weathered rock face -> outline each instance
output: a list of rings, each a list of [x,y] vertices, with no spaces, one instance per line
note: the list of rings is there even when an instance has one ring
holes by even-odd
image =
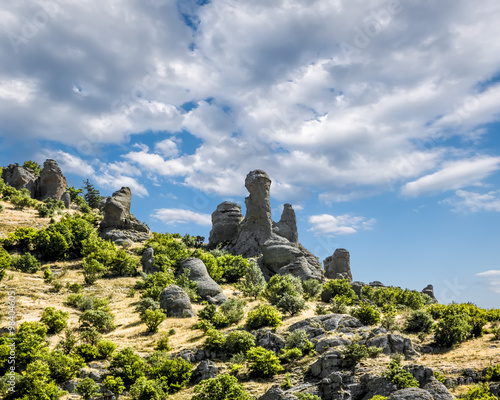
[[[67,181],[58,165],[56,161],[49,159],[45,161],[38,180],[36,199],[40,200],[44,200],[48,198],[52,198],[58,200],[60,200],[67,189]]]
[[[396,391],[389,396],[387,400],[433,400],[432,394],[423,389],[417,388],[408,388]]]
[[[215,363],[210,360],[203,360],[197,367],[194,371],[190,381],[195,385],[203,380],[210,379],[216,377],[218,372],[218,368]]]
[[[66,209],[69,209],[71,206],[71,197],[69,192],[64,192],[61,199],[62,200]]]
[[[335,250],[334,254],[324,260],[325,276],[331,279],[347,279],[352,282],[352,276],[350,266],[350,257],[349,252],[345,249],[340,248]]]
[[[37,183],[37,176],[30,170],[23,167],[16,163],[3,168],[2,176],[5,183],[10,186],[18,190],[27,189],[30,193],[31,197],[35,197],[36,193]]]
[[[212,224],[213,226],[209,238],[209,248],[215,248],[220,243],[224,243],[233,240],[236,236],[238,232],[238,227],[243,217],[241,213],[241,208],[238,204],[226,201],[220,204],[212,215]]]
[[[259,398],[259,400],[297,400],[297,397],[295,396],[291,393],[287,393],[280,388],[279,385],[273,385],[266,393]]]
[[[170,285],[161,292],[160,297],[160,308],[166,312],[167,317],[180,318],[185,318],[194,317],[195,315],[190,302],[189,296],[185,293],[183,289],[176,285]]]
[[[390,334],[385,335],[381,335],[373,338],[369,338],[367,342],[367,347],[373,346],[382,348],[384,354],[390,354],[399,353],[404,354],[407,359],[411,359],[413,357],[418,355],[413,346],[411,340],[400,335]]]
[[[434,295],[433,285],[432,284],[428,284],[422,291],[422,293],[426,294],[432,298],[437,304],[438,302]]]
[[[111,240],[118,244],[121,244],[127,241],[138,242],[147,240],[150,236],[149,228],[138,220],[135,216],[130,213],[131,199],[131,190],[127,187],[122,187],[121,189],[113,193],[112,197],[108,198],[103,209],[104,217],[99,229],[101,237],[105,239]]]
[[[180,268],[181,273],[187,269],[189,272],[189,279],[192,281],[197,283],[197,292],[202,298],[212,304],[219,304],[227,301],[227,297],[225,296],[221,287],[211,278],[203,261],[197,258],[188,258],[181,261]]]
[[[269,194],[271,181],[268,175],[262,170],[250,171],[245,180],[245,186],[249,192],[249,196],[245,199],[246,209],[245,217],[242,221],[237,206],[233,203],[222,203],[212,215],[213,227],[210,238],[210,244],[213,248],[218,244],[230,240],[227,248],[231,253],[248,257],[262,256],[259,260],[259,265],[267,279],[276,274],[290,274],[305,279],[315,278],[323,281],[323,274],[321,265],[317,259],[298,242],[295,212],[290,204],[285,204],[280,221],[276,223],[272,221]]]
[[[152,274],[158,272],[159,269],[154,265],[154,251],[152,247],[148,246],[149,247],[144,250],[141,261],[143,268],[143,272],[147,274]]]

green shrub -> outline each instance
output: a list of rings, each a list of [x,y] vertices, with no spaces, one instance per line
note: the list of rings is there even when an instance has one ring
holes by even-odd
[[[78,383],[75,389],[75,392],[79,394],[86,400],[88,400],[92,398],[98,396],[96,395],[100,393],[100,388],[98,384],[94,382],[94,380],[90,378],[84,378]]]
[[[222,267],[218,263],[216,258],[211,254],[200,249],[194,251],[191,256],[200,259],[205,265],[210,276],[217,282],[222,282],[222,278],[224,271]]]
[[[53,277],[52,272],[49,266],[46,266],[46,267],[43,272],[44,272],[44,282],[47,283],[51,283],[53,279]]]
[[[329,302],[331,298],[338,296],[345,296],[345,299],[349,299],[347,304],[351,304],[359,298],[351,287],[349,280],[345,279],[332,279],[323,285],[323,288],[321,294],[321,298],[323,302]]]
[[[93,327],[97,329],[100,333],[107,333],[115,328],[114,321],[114,316],[109,312],[102,309],[88,309],[81,314],[79,320],[81,324],[81,328]]]
[[[369,346],[371,347],[367,347],[368,357],[371,358],[377,358],[379,354],[381,354],[383,350],[383,348],[374,346]]]
[[[292,295],[286,292],[281,299],[280,299],[276,305],[276,308],[284,314],[288,314],[292,316],[296,315],[307,309],[306,301],[301,297]]]
[[[139,355],[135,354],[133,348],[127,347],[114,355],[111,361],[108,369],[112,375],[119,377],[122,379],[125,385],[133,384],[137,379],[144,376],[144,372],[146,369],[146,365],[143,359]]]
[[[68,253],[70,246],[66,237],[59,230],[52,230],[48,229],[40,230],[34,242],[35,249],[41,253],[43,259],[55,261],[58,260],[64,260],[68,257]],[[70,236],[69,231],[66,235]]]
[[[398,287],[388,287],[374,288],[367,285],[362,288],[362,297],[372,301],[379,307],[381,308],[389,306],[394,306],[407,307],[413,309],[418,309],[423,308],[426,304],[430,304],[432,301],[429,296],[414,290],[402,289]]]
[[[318,315],[325,315],[330,313],[330,311],[325,304],[317,303],[315,309],[315,314]],[[346,309],[347,311],[347,306]]]
[[[96,346],[97,344],[101,339],[101,334],[95,327],[91,326],[85,326],[84,328],[80,329],[80,340],[84,342]]]
[[[27,161],[25,161],[22,167],[25,169],[31,170],[36,176],[40,175],[41,170],[41,166],[37,163],[35,161],[29,160]]]
[[[91,258],[87,257],[83,259],[82,264],[84,278],[85,284],[90,285],[94,284],[98,279],[102,278],[107,271],[107,268],[103,264],[96,260]]]
[[[148,361],[150,362],[151,366],[150,373],[153,378],[162,383],[163,388],[167,390],[171,393],[175,392],[183,388],[189,381],[191,377],[193,365],[187,361],[181,358],[169,358],[168,353],[161,352],[153,354]]]
[[[22,322],[16,333],[16,364],[25,365],[29,364],[31,362],[42,353],[47,351],[48,344],[46,341],[47,328],[45,324],[38,322]]]
[[[191,302],[197,302],[200,298],[197,291],[197,283],[193,281],[189,278],[190,273],[188,269],[185,269],[176,279],[176,284],[182,288],[189,297]]]
[[[322,290],[323,286],[318,280],[314,279],[309,279],[302,282],[302,285],[304,293],[304,298],[307,300],[314,300],[318,297]]]
[[[234,354],[242,352],[245,353],[251,348],[255,346],[255,339],[253,335],[246,331],[236,330],[229,333],[226,339],[225,345],[226,349],[230,354]]]
[[[404,370],[399,360],[392,360],[387,370],[383,372],[383,376],[388,380],[393,383],[397,385],[398,389],[402,389],[410,387],[419,387],[418,381],[414,379],[412,375],[408,371]]]
[[[116,349],[117,345],[113,342],[108,340],[101,340],[99,341],[98,341],[96,346],[98,351],[101,358],[107,358],[113,354]]]
[[[56,349],[60,349],[64,354],[70,354],[73,350],[73,349],[76,344],[77,340],[72,330],[68,329],[66,329],[64,333],[64,338],[62,338],[59,342],[56,347]]]
[[[359,321],[365,325],[377,325],[380,321],[380,313],[375,307],[371,305],[366,303],[362,303],[360,307],[356,308],[351,311],[351,314],[359,320]]]
[[[49,366],[43,360],[36,360],[28,365],[22,376],[20,378],[19,383],[16,387],[15,398],[20,398],[24,400],[46,399],[55,400],[68,393],[60,390],[54,380],[51,379]]]
[[[75,354],[69,355],[65,354],[61,351],[56,350],[43,357],[43,359],[49,367],[51,376],[57,383],[61,383],[69,380],[75,377],[77,373],[85,364],[83,358]]]
[[[250,266],[250,261],[246,259],[239,255],[237,256],[227,253],[216,258],[218,266],[222,269],[223,273],[222,278],[225,282],[230,283],[234,283],[238,281],[245,275],[247,271]]]
[[[348,367],[354,368],[359,362],[368,357],[368,351],[366,346],[355,343],[347,344],[342,352],[342,361],[343,359],[342,365]]]
[[[221,352],[225,350],[226,342],[226,338],[223,332],[213,329],[209,329],[206,333],[207,338],[204,343],[204,347],[209,350],[214,351],[219,351]]]
[[[154,311],[159,309],[160,308],[159,301],[157,301],[149,297],[145,297],[140,299],[135,309],[141,316],[144,314],[146,310],[149,310]]]
[[[171,350],[170,346],[169,345],[169,336],[167,333],[163,332],[160,335],[160,337],[156,343],[154,347],[154,350],[161,351],[166,351]]]
[[[321,398],[319,396],[311,394],[312,393],[304,393],[298,392],[293,394],[299,399],[297,400],[321,400]],[[378,399],[378,400],[382,400],[383,399]],[[385,400],[385,397],[384,399]]]
[[[27,196],[20,196],[16,195],[10,197],[10,202],[14,205],[16,210],[23,210],[26,208],[33,208],[37,206],[38,202],[35,200]]]
[[[495,366],[489,365],[486,371],[484,379],[488,382],[491,381],[496,381],[496,382],[500,381],[500,363]]]
[[[264,292],[264,295],[272,305],[277,305],[282,298],[285,294],[289,294],[291,296],[302,297],[303,291],[300,278],[289,275],[282,275],[276,274],[271,277]]]
[[[150,332],[157,332],[158,330],[159,325],[166,319],[166,316],[163,310],[158,309],[153,311],[148,309],[142,314],[141,319],[146,325],[147,327],[147,331]]]
[[[83,343],[74,347],[73,351],[79,356],[83,358],[86,362],[91,361],[97,359],[99,355],[99,351],[98,350],[95,346],[88,343]]]
[[[385,329],[389,331],[395,331],[400,329],[400,328],[396,320],[396,316],[392,314],[385,314],[381,320],[381,326]]]
[[[246,327],[249,329],[258,329],[262,327],[277,327],[282,324],[282,320],[278,310],[273,306],[266,304],[261,304],[255,309],[249,312],[247,316],[246,323]]]
[[[214,378],[204,380],[195,386],[194,391],[194,395],[190,400],[250,400],[250,396],[246,391],[243,385],[239,384],[237,378],[226,373],[223,373]]]
[[[470,387],[466,393],[462,398],[465,400],[495,400],[498,398],[497,397],[491,394],[489,390],[489,386],[485,383],[483,383]]]
[[[413,310],[407,318],[406,321],[406,330],[412,332],[424,332],[429,333],[433,329],[434,321],[430,313],[424,310]]]
[[[61,310],[57,310],[53,307],[48,307],[44,309],[40,322],[44,323],[48,328],[48,333],[59,333],[63,331],[67,327],[69,318],[69,313]]]
[[[307,333],[304,329],[297,329],[289,334],[286,340],[286,348],[297,348],[301,350],[305,354],[314,353],[314,348],[313,344],[309,341]]]
[[[149,245],[153,248],[155,256],[155,265],[156,263],[156,259],[162,260],[166,263],[160,266],[161,271],[168,269],[176,270],[182,260],[190,256],[190,254],[183,242],[178,240],[172,235],[167,234],[153,233],[153,237],[145,243],[145,250]]]
[[[265,289],[266,285],[265,279],[259,266],[254,262],[250,262],[250,264],[242,278],[238,284],[236,285],[238,289],[242,291],[245,295],[250,296],[256,299]]]
[[[137,275],[138,269],[138,261],[127,254],[125,250],[121,249],[116,252],[113,258],[113,261],[110,270],[111,273],[117,276],[133,276]]]
[[[269,351],[260,346],[258,347],[254,347],[247,351],[246,356],[250,363],[249,368],[251,372],[259,376],[270,377],[282,371],[283,369],[278,358],[273,351]]]
[[[33,245],[34,241],[38,234],[37,230],[31,227],[23,228],[25,227],[19,227],[15,231],[8,234],[7,238],[3,239],[3,246],[7,249],[16,248],[22,250],[29,250],[33,249]]]
[[[220,311],[221,313],[227,321],[229,325],[237,324],[239,322],[243,319],[245,314],[244,311],[245,301],[242,299],[238,299],[233,297],[224,302],[220,307]]]
[[[471,326],[469,325],[467,316],[460,314],[457,315],[451,314],[443,317],[437,324],[435,330],[435,342],[439,345],[445,347],[449,347],[466,341],[471,331]]]
[[[130,390],[130,395],[132,396],[132,400],[160,400],[166,398],[166,394],[163,389],[161,383],[154,380],[149,380],[144,377],[139,377],[133,385]]]
[[[124,385],[123,381],[120,377],[116,377],[109,375],[103,380],[103,386],[109,391],[114,394],[116,398],[127,388]]]
[[[9,254],[4,248],[0,247],[0,281],[4,278],[6,273],[6,269],[8,268],[11,263],[11,258]]]
[[[83,288],[83,286],[77,283],[75,283],[67,285],[68,290],[73,293],[80,293]]]
[[[369,400],[387,400],[387,397],[379,395],[376,395]]]
[[[444,384],[446,380],[445,376],[440,372],[438,371],[433,371],[433,376],[440,382]]]
[[[435,303],[432,304],[427,306],[426,309],[432,317],[432,318],[436,320],[442,318],[447,308],[447,306],[443,304]]]
[[[329,303],[331,307],[326,311],[338,314],[347,314],[348,312],[348,307],[347,303],[351,300],[346,300],[348,299],[344,296],[336,296],[332,298],[331,298]]]
[[[486,318],[489,322],[500,321],[500,309],[490,309],[486,311]]]
[[[199,311],[197,315],[199,319],[206,321],[216,328],[223,328],[230,325],[228,320],[225,315],[218,311],[216,306],[212,304],[209,304]]]
[[[69,306],[77,309],[83,312],[89,310],[96,310],[109,311],[109,303],[108,299],[104,298],[100,298],[93,296],[89,296],[81,294],[70,294],[66,299],[65,304]]]
[[[282,349],[279,357],[282,362],[287,363],[291,362],[302,357],[303,356],[303,352],[298,348],[293,347],[295,348],[292,348]]]
[[[20,256],[11,258],[11,265],[13,269],[18,270],[22,272],[29,273],[35,273],[41,270],[41,266],[38,261],[34,256],[29,253],[25,253],[25,254]]]

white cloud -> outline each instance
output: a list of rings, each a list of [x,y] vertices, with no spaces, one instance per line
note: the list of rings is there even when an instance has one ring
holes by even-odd
[[[489,270],[484,272],[475,274],[475,276],[488,279],[486,281],[482,281],[481,284],[483,285],[490,291],[497,294],[500,294],[500,270]]]
[[[466,212],[472,212],[487,211],[500,212],[500,191],[492,191],[482,194],[480,193],[462,190],[455,191],[455,196],[444,200],[440,203],[452,205],[455,211]]]
[[[162,141],[155,144],[155,151],[159,152],[160,153],[165,157],[167,158],[171,158],[175,157],[179,155],[179,151],[177,143],[174,140],[170,139],[166,139]]]
[[[488,277],[493,276],[500,276],[500,270],[489,270],[484,272],[475,274],[475,276],[484,276]]]
[[[21,104],[27,103],[33,99],[35,95],[36,90],[36,86],[33,81],[16,79],[10,80],[0,80],[0,100],[14,101]]]
[[[208,214],[203,214],[194,212],[190,210],[184,209],[178,209],[175,208],[171,209],[158,209],[150,216],[161,221],[167,225],[172,225],[192,223],[203,226],[211,226],[211,216]]]
[[[347,235],[356,233],[361,230],[371,230],[376,221],[374,219],[367,219],[364,217],[358,217],[347,214],[339,216],[335,216],[327,214],[320,215],[314,215],[309,217],[308,221],[312,226],[311,231],[318,235],[334,236],[339,235]]]
[[[455,190],[469,185],[476,184],[500,168],[500,157],[482,157],[478,158],[449,162],[443,165],[442,169],[437,172],[430,174],[408,183],[403,186],[401,191],[403,195],[410,197],[414,197],[422,194],[443,192],[449,190]]]
[[[84,160],[78,157],[60,150],[58,151],[42,151],[37,158],[41,159],[45,159],[50,158],[56,160],[63,173],[63,174],[70,173],[85,177],[93,177],[95,174],[94,168],[90,164]]]

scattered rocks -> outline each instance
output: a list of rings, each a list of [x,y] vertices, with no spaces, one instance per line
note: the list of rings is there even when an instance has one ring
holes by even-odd
[[[411,340],[400,335],[392,334],[383,334],[370,339],[366,343],[367,347],[372,346],[383,348],[383,354],[389,354],[400,353],[404,354],[407,359],[411,359],[413,357],[418,355],[412,344]]]
[[[274,351],[275,353],[279,353],[281,349],[285,348],[286,343],[283,337],[275,333],[269,328],[264,328],[258,330],[252,333],[256,336],[256,346],[260,346],[268,350]]]
[[[222,289],[210,276],[204,263],[200,259],[191,257],[182,261],[180,265],[180,271],[189,270],[189,279],[192,281],[197,283],[197,292],[202,298],[212,304],[219,304],[227,301],[227,297],[224,294]]]
[[[142,256],[141,261],[143,268],[143,272],[147,274],[152,274],[158,272],[159,270],[154,264],[154,251],[152,247],[148,246],[144,251]]]
[[[5,183],[10,186],[17,190],[26,189],[30,192],[31,197],[35,198],[36,194],[38,178],[31,169],[20,166],[16,163],[3,168],[2,176]]]
[[[111,240],[117,244],[121,244],[128,240],[135,242],[141,242],[149,239],[150,233],[149,228],[138,220],[134,215],[130,213],[131,201],[131,190],[127,187],[122,187],[121,189],[113,193],[112,197],[108,198],[103,209],[104,217],[99,228],[100,236],[106,239]]]
[[[422,293],[427,294],[435,303],[439,303],[438,302],[434,295],[433,285],[432,284],[428,284],[422,291]]]
[[[194,371],[191,378],[191,383],[196,384],[204,380],[216,377],[218,372],[218,368],[215,363],[210,360],[203,360],[197,367]]]
[[[363,327],[360,321],[354,317],[348,315],[338,314],[328,314],[326,315],[322,315],[305,319],[294,324],[289,327],[289,331],[292,332],[298,329],[303,329],[308,335],[310,339],[318,337],[323,335],[327,332],[332,332],[338,329],[340,332],[346,332]]]
[[[210,233],[208,246],[211,248],[215,248],[218,244],[228,242],[234,239],[238,232],[238,227],[243,217],[241,213],[241,208],[238,204],[227,201],[218,205],[216,210],[212,214],[212,229]]]
[[[279,385],[273,385],[266,393],[259,398],[259,400],[298,400],[296,396],[295,396],[291,393],[287,393],[280,388]]]
[[[184,291],[183,289],[176,285],[170,285],[161,292],[160,297],[160,308],[166,312],[167,317],[180,318],[188,318],[196,316],[193,310],[189,297]]]
[[[430,393],[423,389],[417,388],[407,388],[405,389],[399,390],[395,392],[388,397],[388,400],[434,400]]]
[[[324,260],[325,276],[330,279],[347,279],[352,282],[352,276],[350,266],[350,256],[349,252],[345,249],[340,248],[335,250],[334,254]]]

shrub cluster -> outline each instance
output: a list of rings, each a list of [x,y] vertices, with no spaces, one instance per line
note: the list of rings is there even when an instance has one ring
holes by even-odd
[[[266,304],[261,304],[256,308],[248,313],[246,321],[246,327],[251,330],[256,329],[263,327],[270,327],[275,328],[281,325],[282,321],[281,317],[277,309],[273,306]]]
[[[414,290],[402,289],[398,287],[388,287],[374,288],[367,285],[362,287],[362,297],[371,301],[384,310],[388,307],[393,306],[397,306],[409,308],[414,310],[423,308],[426,305],[433,303],[432,299],[427,295]]]
[[[349,280],[345,279],[333,279],[326,282],[323,286],[321,294],[321,300],[328,303],[332,298],[336,298],[341,302],[347,305],[351,305],[359,298],[351,287]]]
[[[398,389],[402,389],[410,387],[419,387],[418,381],[407,371],[402,366],[400,361],[396,360],[392,360],[389,365],[388,370],[384,371],[383,376],[387,379],[393,383],[397,385]]]
[[[375,325],[379,323],[381,318],[380,313],[378,309],[372,305],[367,303],[363,303],[359,306],[351,311],[352,316],[356,317],[359,321],[365,325]]]

